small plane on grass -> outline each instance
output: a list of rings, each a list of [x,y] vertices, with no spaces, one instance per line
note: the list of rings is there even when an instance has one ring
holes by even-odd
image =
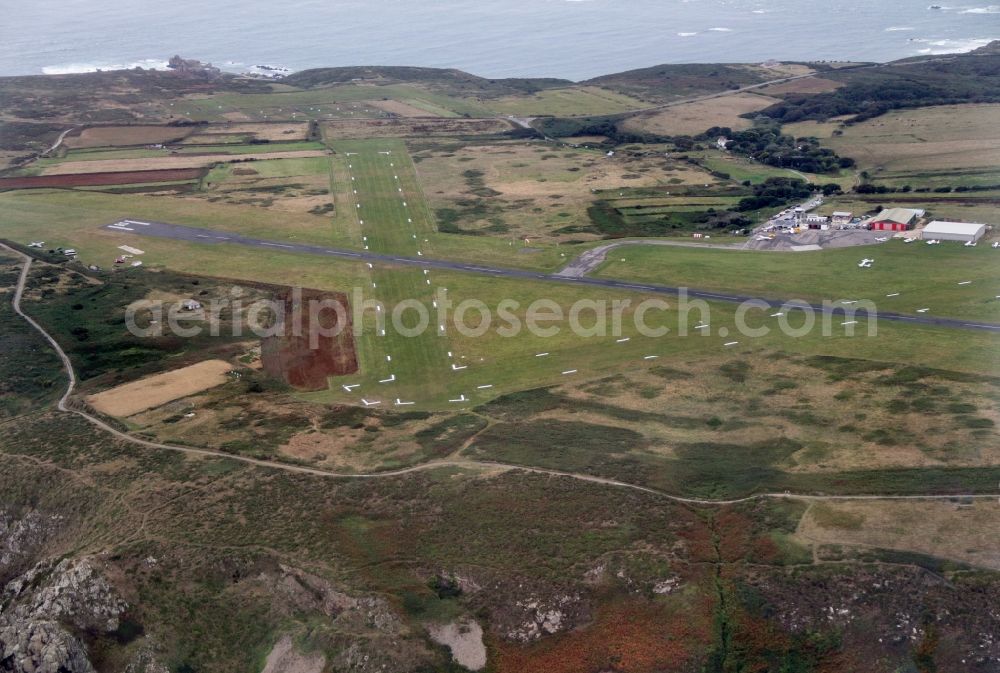
[[[875,260],[866,258],[857,264],[859,268],[871,268]]]

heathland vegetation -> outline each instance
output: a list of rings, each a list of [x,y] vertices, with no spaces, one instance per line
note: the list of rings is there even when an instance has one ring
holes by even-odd
[[[357,287],[390,310],[409,299],[431,310],[442,288],[454,303],[516,301],[508,314],[524,323],[528,304],[542,299],[565,314],[581,300],[602,301],[582,321],[613,321],[612,301],[648,299],[644,290],[549,282],[546,276],[606,239],[700,235],[699,242],[611,249],[594,276],[778,299],[876,300],[879,311],[997,323],[995,232],[976,248],[887,243],[877,248],[784,252],[722,249],[781,208],[823,195],[822,211],[869,213],[894,204],[925,208],[929,216],[988,220],[997,212],[994,101],[998,55],[982,52],[888,64],[667,65],[575,82],[551,79],[486,79],[455,70],[395,67],[321,68],[266,82],[203,71],[0,79],[4,175],[29,182],[0,182],[1,236],[35,258],[22,305],[66,350],[79,381],[69,405],[86,411],[93,394],[158,386],[151,405],[104,406],[106,423],[154,444],[138,445],[52,407],[67,382],[51,347],[6,301],[0,309],[0,527],[0,583],[16,580],[0,614],[0,670],[9,614],[24,614],[63,583],[65,564],[87,563],[127,605],[112,626],[34,612],[29,622],[76,640],[98,670],[226,671],[331,670],[458,671],[439,633],[454,632],[497,673],[828,671],[962,670],[998,658],[990,609],[1000,595],[993,500],[1000,477],[997,336],[985,330],[905,322],[832,319],[830,333],[794,338],[777,327],[801,317],[756,309],[747,320],[767,335],[740,335],[735,304],[712,300],[703,314],[660,311],[668,336],[653,338],[635,328],[636,306],[624,306],[622,335],[585,337],[572,332],[469,335],[435,322],[417,338],[378,332],[377,308],[359,318],[358,371],[331,374],[324,389],[302,392],[261,362],[269,355],[257,335],[233,331],[254,298],[283,298],[293,285],[330,297]],[[154,302],[209,304],[237,296],[246,303],[222,311],[220,333],[139,338],[122,327],[128,306],[152,326]],[[107,224],[132,217],[269,240],[274,248],[142,236]],[[484,269],[430,268],[359,256],[367,253],[526,270],[512,279]],[[341,248],[358,259],[311,256],[280,247],[303,243]],[[171,391],[156,374],[194,375],[211,368],[211,379]],[[10,298],[21,260],[0,256],[0,286]],[[943,498],[890,501],[849,499],[878,494]],[[791,76],[759,93],[730,92]],[[472,309],[464,322],[477,329],[488,321]],[[858,269],[861,256],[878,258],[874,268]],[[770,496],[726,505],[718,499]]]

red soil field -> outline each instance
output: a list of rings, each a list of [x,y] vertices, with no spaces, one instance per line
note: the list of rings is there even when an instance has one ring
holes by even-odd
[[[278,300],[284,304],[286,329],[281,330],[282,334],[264,338],[261,344],[262,365],[266,372],[299,390],[312,391],[328,389],[328,376],[350,374],[359,370],[351,321],[351,314],[347,296],[342,293],[330,293],[313,290],[289,290]],[[330,335],[338,326],[339,317],[333,308],[324,308],[312,316],[308,306],[313,301],[337,302],[343,307],[344,323],[338,334]],[[292,329],[296,325],[301,325],[297,332]]]
[[[200,168],[186,168],[184,169],[162,169],[135,171],[89,173],[77,174],[0,178],[0,189],[51,188],[134,184],[189,180],[200,178],[205,170]]]

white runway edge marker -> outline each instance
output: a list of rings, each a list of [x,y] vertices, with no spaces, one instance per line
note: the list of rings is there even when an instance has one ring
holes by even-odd
[[[621,338],[616,340],[616,343],[624,343],[630,341],[630,338],[626,337],[627,338]]]
[[[705,329],[709,329],[710,325],[705,324],[695,325],[694,329],[699,329],[697,330]]]
[[[349,385],[345,384],[341,386],[345,391],[350,392],[354,389],[360,386],[360,384],[353,384]]]
[[[452,362],[451,367],[453,371],[457,371],[466,369],[469,366],[465,365],[458,365]]]
[[[848,321],[841,323],[843,327],[844,326],[853,325],[858,323],[858,321],[854,320],[852,321]]]
[[[540,353],[536,353],[534,357],[544,357],[549,355],[549,352],[544,352]]]
[[[657,359],[660,357],[657,355],[648,355],[643,357],[644,360],[652,360]]]
[[[784,313],[782,312],[776,312],[778,313],[771,314],[770,317],[780,317],[784,315]]]
[[[476,388],[480,390],[493,388],[493,384],[484,384],[486,385],[480,385]]]
[[[733,342],[728,342],[723,345],[727,347],[736,345],[740,342],[736,341],[731,341]]]
[[[959,286],[972,284],[970,283],[973,281],[964,281],[956,283],[959,285]]]
[[[925,313],[929,311],[929,308],[922,308],[915,311],[918,313]]]
[[[887,294],[884,296],[889,297],[895,297],[900,295],[899,291],[894,293]]]
[[[373,406],[381,404],[381,401],[378,400],[370,401],[366,399],[362,398],[362,400],[363,404],[367,407],[369,406]]]
[[[379,383],[389,383],[394,382],[396,379],[394,373],[387,378],[379,381]]]
[[[564,375],[568,375],[577,373],[578,370],[574,369],[570,370],[568,370],[561,372],[563,376]]]
[[[449,399],[448,401],[452,403],[459,403],[468,401],[464,394],[461,394],[459,398],[455,399]]]
[[[400,398],[396,398],[395,403],[396,406],[404,406],[411,405],[415,404],[415,402],[409,401],[403,402]]]

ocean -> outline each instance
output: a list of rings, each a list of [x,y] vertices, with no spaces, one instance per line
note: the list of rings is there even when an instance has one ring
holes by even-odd
[[[288,0],[284,2],[256,0],[169,1],[127,0],[35,0],[6,4],[0,28],[0,75],[76,72],[136,66],[161,67],[174,54],[209,62],[237,73],[261,64],[299,70],[317,66],[408,65],[457,68],[486,77],[557,77],[578,80],[619,71],[663,63],[706,62],[756,62],[769,59],[886,61],[909,56],[971,50],[1000,37],[1000,5],[968,4],[932,5],[926,0]]]

